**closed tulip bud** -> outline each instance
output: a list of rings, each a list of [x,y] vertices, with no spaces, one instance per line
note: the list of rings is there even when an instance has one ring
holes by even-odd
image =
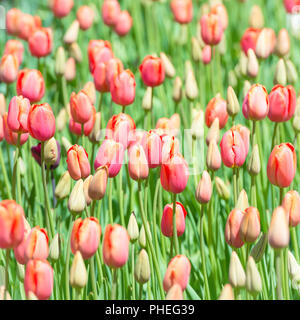
[[[70,271],[70,283],[73,288],[80,289],[85,287],[87,283],[88,280],[88,276],[84,261],[80,252],[81,251],[77,251],[75,254]]]
[[[228,82],[231,87],[236,87],[237,85],[237,76],[234,70],[230,70],[228,76]],[[228,109],[227,107],[227,112],[229,113]]]
[[[249,174],[253,176],[258,175],[261,169],[261,165],[259,153],[259,149],[257,144],[255,144],[252,151],[247,168]]]
[[[268,241],[268,234],[266,233],[262,233],[261,236],[257,242],[252,248],[250,254],[252,256],[256,263],[258,263],[262,258],[264,254]]]
[[[24,69],[19,72],[16,87],[17,94],[29,99],[31,103],[34,102],[41,100],[44,95],[45,91],[45,85],[43,77],[40,71],[39,70],[31,69]]]
[[[167,204],[164,208],[161,223],[161,230],[163,235],[167,237],[172,237],[173,235],[173,204]],[[185,229],[185,220],[187,213],[184,207],[180,202],[176,202],[176,208],[175,212],[176,216],[176,227],[177,235],[178,237],[182,235],[184,233]]]
[[[205,113],[205,121],[207,126],[210,127],[215,119],[217,118],[219,119],[219,123],[220,129],[224,128],[228,120],[227,105],[226,101],[222,98],[220,94],[218,94],[213,98],[211,99],[207,105]]]
[[[137,221],[134,212],[132,212],[130,216],[127,228],[127,231],[130,238],[130,240],[133,244],[139,237],[139,231]]]
[[[276,42],[276,36],[274,30],[270,28],[264,28],[259,34],[256,45],[255,50],[255,52],[258,58],[265,59],[274,51]]]
[[[86,202],[86,205],[89,206],[91,204],[92,200],[92,199],[89,195],[89,191],[88,193],[90,183],[92,178],[94,177],[91,175],[89,175],[84,181],[83,186],[84,194]]]
[[[247,76],[248,59],[248,55],[247,57],[248,51],[246,54],[243,52],[241,52],[241,54],[239,62],[239,70],[242,76]],[[249,49],[248,50],[249,52]]]
[[[241,39],[240,45],[245,55],[246,53],[247,55],[248,49],[252,49],[255,51],[257,41],[258,37],[261,32],[261,29],[257,28],[248,28],[244,33]]]
[[[103,259],[105,264],[112,268],[119,268],[123,266],[127,262],[128,258],[129,246],[129,236],[125,228],[117,224],[112,225],[110,224],[106,226],[103,242]]]
[[[88,159],[88,155],[85,150],[82,146],[74,145],[68,150],[67,154],[67,158],[68,170],[73,180],[78,180],[82,178],[86,178],[90,173],[90,165]]]
[[[276,47],[275,50],[277,55],[281,57],[283,57],[289,54],[290,48],[290,40],[288,31],[284,28],[279,31],[276,43]]]
[[[17,271],[18,277],[20,281],[24,282],[25,274],[25,269],[24,265],[17,262]]]
[[[68,15],[73,7],[74,3],[73,0],[53,0],[53,3],[51,7],[52,10],[54,15],[59,18],[62,18]]]
[[[249,24],[250,28],[254,28],[259,29],[263,28],[264,24],[264,17],[260,6],[256,5],[253,5],[250,12],[249,20]]]
[[[78,218],[74,223],[71,235],[71,250],[74,255],[79,250],[82,255],[83,259],[88,259],[92,257],[96,252],[98,248],[101,234],[101,227],[97,218],[93,217],[89,217],[84,219]]]
[[[56,118],[56,125],[57,131],[61,132],[65,128],[67,121],[68,113],[67,115],[67,110],[64,108],[62,108],[59,112]]]
[[[81,61],[82,63],[82,52],[80,47],[77,42],[73,42],[70,46],[69,48],[70,54],[70,56],[74,58],[76,62],[80,63]]]
[[[220,18],[217,14],[212,13],[208,13],[203,15],[200,20],[201,28],[201,35],[204,42],[208,45],[215,45],[219,43],[220,42],[223,35],[223,27],[222,22]]]
[[[222,161],[221,156],[219,149],[215,140],[213,140],[209,143],[208,147],[206,161],[207,169],[215,171],[219,169]]]
[[[164,290],[167,292],[174,284],[178,284],[180,285],[182,290],[184,291],[188,284],[191,269],[191,265],[190,262],[186,256],[182,255],[178,255],[171,259],[171,260],[168,265],[164,278],[163,283]]]
[[[141,144],[134,144],[128,151],[128,169],[130,177],[134,180],[142,180],[147,178],[149,174],[149,168],[147,158],[145,152]]]
[[[91,199],[96,200],[100,200],[104,197],[106,189],[108,177],[108,170],[107,166],[102,166],[96,169],[96,171],[90,182],[88,189],[88,194]]]
[[[230,191],[228,187],[221,178],[217,177],[216,176],[215,180],[217,192],[220,198],[221,198],[227,201],[229,199],[230,195]]]
[[[141,284],[143,284],[149,281],[150,277],[150,264],[148,255],[145,249],[142,249],[139,254],[135,265],[134,275],[137,282]]]
[[[293,128],[296,133],[299,133],[300,131],[300,116],[296,115],[293,120]]]
[[[259,64],[256,56],[254,50],[250,48],[247,53],[248,57],[247,64],[247,75],[252,78],[254,78],[258,75],[259,69]]]
[[[298,276],[300,273],[300,267],[294,256],[290,250],[288,250],[288,260],[287,258],[288,266],[288,270],[289,276],[291,280]]]
[[[25,276],[24,281],[24,287],[27,298],[31,292],[40,300],[47,300],[51,296],[53,288],[53,270],[51,266],[47,260],[34,259],[29,261],[26,266]]]
[[[61,45],[57,50],[56,55],[55,66],[55,70],[56,74],[61,76],[64,75],[65,71],[66,64],[66,60],[65,51],[63,47]]]
[[[132,72],[128,69],[123,71],[114,77],[113,78],[110,84],[110,91],[113,103],[114,102],[122,106],[126,106],[129,105],[133,103],[135,99],[135,91],[136,85],[135,78]]]
[[[238,198],[237,203],[235,207],[237,209],[239,209],[244,212],[249,206],[248,197],[246,191],[243,189],[240,193]]]
[[[280,206],[281,207],[278,207],[274,210],[272,215],[268,233],[268,238],[270,246],[275,249],[281,249],[286,247],[289,245],[290,235],[288,221],[287,213],[286,213],[284,208]]]
[[[77,41],[79,29],[79,22],[76,20],[74,20],[67,30],[65,34],[63,39],[64,43],[68,44],[72,44],[72,43]]]
[[[173,90],[172,97],[175,102],[178,103],[181,101],[183,93],[182,90],[182,82],[180,77],[178,76],[177,76],[174,81],[173,86]]]
[[[243,95],[244,99],[246,98],[247,94],[250,89],[252,85],[251,85],[250,81],[246,80],[245,79],[243,86]]]
[[[129,33],[133,23],[133,20],[129,12],[125,10],[123,11],[121,11],[119,15],[116,23],[114,26],[114,31],[120,36],[124,36]]]
[[[225,284],[222,290],[218,299],[219,300],[234,300],[234,292],[232,286],[229,284]]]
[[[47,259],[47,258],[49,254],[49,249],[48,245],[49,241],[48,237],[47,232],[46,230],[38,226],[31,229],[31,230],[27,238],[26,237],[25,250],[25,258],[26,262],[30,260],[31,259]]]
[[[53,165],[57,161],[59,154],[58,155],[58,150],[57,141],[52,136],[52,138],[46,141],[45,140],[44,149],[44,158],[46,165]]]
[[[200,62],[202,59],[202,50],[199,42],[196,37],[192,37],[191,41],[192,49],[192,58],[194,62]]]
[[[8,84],[16,81],[18,76],[19,62],[17,57],[13,54],[6,54],[2,56],[0,63],[0,80]]]
[[[6,111],[6,100],[4,94],[0,93],[0,115],[3,116]]]
[[[279,84],[283,86],[285,86],[287,82],[287,77],[285,64],[283,59],[279,59],[278,63],[276,64],[276,68],[274,76],[274,81],[273,79],[274,84]]]
[[[108,26],[115,26],[118,20],[119,16],[121,12],[120,5],[118,1],[116,0],[105,0],[102,6],[101,11],[103,22]]]
[[[60,199],[62,199],[66,197],[70,194],[71,186],[71,177],[69,173],[69,171],[65,171],[60,178],[60,179],[55,189],[55,196]]]
[[[71,213],[75,215],[82,212],[85,208],[86,206],[86,202],[84,194],[83,185],[83,180],[81,179],[79,179],[76,183],[72,191],[71,192],[68,202],[68,208],[71,212]]]
[[[43,28],[41,27],[32,32],[28,39],[28,44],[31,55],[38,58],[44,57],[50,54],[52,50],[53,44],[53,36],[52,29],[50,28]]]
[[[71,81],[75,79],[76,75],[76,66],[75,59],[71,57],[66,61],[66,66],[64,75],[66,80],[69,81]]]
[[[76,13],[77,21],[78,19],[79,25],[81,30],[86,30],[88,29],[92,26],[94,18],[94,12],[92,8],[88,6],[84,5],[80,7],[79,7]]]
[[[262,282],[261,277],[254,260],[250,255],[249,257],[246,269],[246,288],[248,292],[255,296],[262,291]]]
[[[296,227],[300,222],[300,196],[298,192],[294,190],[289,190],[284,197],[282,204],[282,206],[285,210],[289,218],[289,226],[292,227]]]
[[[165,75],[169,78],[173,78],[175,76],[176,72],[176,71],[170,59],[165,53],[161,52],[160,55],[161,60],[165,70]]]
[[[241,288],[245,287],[246,283],[246,275],[242,265],[240,261],[236,252],[234,251],[232,251],[229,268],[229,281],[233,288]]]
[[[243,246],[244,243],[240,236],[240,230],[242,221],[244,216],[244,212],[239,209],[236,208],[232,210],[228,216],[225,228],[225,239],[227,243],[231,246],[235,248],[239,248]]]
[[[151,87],[147,87],[145,94],[142,101],[142,108],[145,110],[150,110],[152,109],[153,101],[153,97],[152,92],[153,88]]]
[[[49,255],[52,260],[57,261],[59,259],[60,255],[60,239],[59,234],[55,234],[55,236],[53,238],[49,248]]]
[[[198,95],[198,91],[197,82],[195,78],[194,72],[191,70],[190,69],[187,73],[186,77],[185,86],[185,93],[187,98],[192,101],[196,99]]]
[[[19,205],[13,200],[2,200],[0,203],[0,248],[5,249],[13,248],[19,245],[22,241],[24,237],[24,213],[23,208]]]
[[[291,60],[286,60],[286,65],[287,83],[289,84],[293,84],[297,82],[298,80],[298,74],[295,66]]]
[[[204,204],[208,203],[210,200],[212,193],[212,184],[210,176],[207,171],[204,170],[201,178],[197,187],[196,194],[196,198],[199,203]]]
[[[255,241],[258,237],[260,233],[260,217],[259,212],[256,208],[252,207],[250,207],[245,210],[245,213],[241,222],[240,229],[239,233],[242,240],[243,241],[247,243],[251,243]]]
[[[296,170],[296,165],[297,161],[296,156],[295,149],[293,145],[289,143],[282,143],[282,144],[275,146],[270,155],[267,166],[267,175],[269,180],[272,184],[282,188],[288,187],[292,182],[295,176]]]
[[[201,139],[204,135],[204,114],[202,110],[193,109],[192,112],[192,117],[191,132],[193,139]]]
[[[230,116],[234,117],[239,113],[240,107],[239,102],[235,93],[234,89],[230,86],[227,89],[227,111]]]
[[[139,68],[140,73],[143,81],[146,86],[150,86],[153,87],[158,86],[163,83],[163,82],[165,78],[165,70],[164,65],[162,59],[154,56],[148,55],[144,58],[144,59],[142,63]]]
[[[144,227],[144,225],[142,225],[142,226],[139,233],[139,243],[142,248],[146,248],[146,233]],[[147,222],[148,230],[150,230],[150,226],[148,220]],[[150,234],[150,239],[149,241],[153,240],[152,239],[151,232]]]

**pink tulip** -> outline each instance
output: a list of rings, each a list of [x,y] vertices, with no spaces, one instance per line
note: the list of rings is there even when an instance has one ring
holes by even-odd
[[[19,9],[15,8],[11,8],[11,9],[7,11],[6,16],[6,30],[8,34],[16,36],[19,34],[20,28],[20,23],[21,15],[23,14]]]
[[[226,8],[223,3],[215,3],[211,8],[210,12],[219,16],[222,26],[223,30],[225,31],[228,25],[228,16]]]
[[[161,230],[163,235],[167,237],[172,237],[173,235],[173,204],[167,204],[164,208],[161,223]],[[176,202],[176,224],[177,236],[181,236],[184,233],[185,229],[185,220],[187,213],[184,207],[180,202]]]
[[[33,16],[29,14],[22,13],[19,20],[19,28],[18,37],[20,37],[22,39],[27,41],[32,33],[38,28],[40,28],[42,25],[41,18],[38,16]]]
[[[88,155],[84,148],[83,147],[76,144],[75,144],[68,150],[67,155],[67,160],[68,170],[72,179],[77,180],[88,177],[90,174],[90,164],[88,159]]]
[[[24,254],[25,252],[25,258],[26,262],[32,259],[47,259],[49,252],[49,247],[48,245],[49,241],[47,233],[48,232],[44,229],[37,226],[32,229],[31,230],[27,238],[26,237],[25,249]]]
[[[244,33],[241,39],[240,45],[244,53],[247,55],[249,49],[251,49],[255,52],[257,40],[259,35],[261,31],[261,29],[252,28],[248,28]]]
[[[122,11],[119,16],[115,25],[114,26],[114,31],[120,36],[124,36],[129,33],[133,23],[133,20],[131,16],[128,11]]]
[[[260,234],[261,229],[260,226],[260,217],[258,209],[254,207],[248,207],[250,208],[246,208],[240,227],[239,235],[242,240],[243,241],[247,243],[251,243],[256,241]]]
[[[91,40],[89,43],[88,48],[89,68],[91,73],[93,73],[97,65],[102,62],[102,63],[106,64],[110,59],[114,57],[114,55],[112,51],[111,45],[109,41],[99,40]]]
[[[20,66],[23,60],[24,47],[21,41],[12,39],[10,39],[5,43],[4,55],[9,54],[13,54],[17,57],[19,64]]]
[[[13,54],[6,54],[1,58],[0,65],[0,80],[8,84],[16,81],[18,76],[19,62],[17,56]]]
[[[219,94],[212,98],[207,105],[205,113],[205,121],[207,126],[210,127],[215,119],[218,118],[219,120],[219,125],[220,129],[224,128],[226,124],[228,119],[227,106],[226,100],[224,100]]]
[[[2,118],[3,134],[5,139],[8,144],[17,146],[18,142],[18,134],[17,132],[13,132],[9,127],[7,122],[8,116],[8,115],[9,114],[5,113]],[[28,133],[24,133],[20,135],[20,145],[23,145],[28,139],[29,135]]]
[[[141,138],[141,143],[144,149],[146,155],[149,168],[154,168],[158,167],[161,163],[162,159],[162,144],[160,136],[152,130],[148,131],[150,132],[143,133],[142,140]]]
[[[223,35],[223,27],[222,22],[220,18],[217,14],[212,13],[208,13],[208,14],[203,15],[200,20],[201,30],[201,34],[202,38],[205,43],[206,44],[211,46],[214,45],[218,44],[221,40]]]
[[[68,15],[73,7],[74,4],[73,0],[53,0],[52,9],[54,15],[59,18],[62,18]]]
[[[170,5],[175,21],[181,24],[186,24],[191,22],[193,18],[193,5],[192,0],[172,0],[170,4]]]
[[[225,228],[225,239],[227,243],[231,246],[235,248],[239,248],[243,246],[244,242],[242,240],[240,236],[240,229],[244,214],[240,209],[233,209],[228,216]]]
[[[27,260],[25,255],[26,243],[27,238],[29,235],[31,231],[31,228],[28,222],[24,216],[24,235],[23,239],[19,245],[15,247],[14,248],[14,254],[16,259],[18,263],[23,265],[26,264]]]
[[[204,170],[201,178],[197,187],[196,194],[196,198],[199,203],[204,204],[208,203],[210,201],[212,193],[212,184],[211,179],[209,173],[205,170]]]
[[[287,13],[291,13],[296,12],[294,11],[298,8],[299,11],[300,1],[300,0],[284,0],[284,5],[287,12]]]
[[[212,50],[210,45],[205,45],[202,50],[202,61],[204,65],[205,63],[205,65],[210,63],[211,61],[211,55],[212,57],[211,52]]]
[[[29,48],[31,55],[40,58],[40,57],[44,57],[50,54],[52,50],[53,44],[53,40],[52,29],[50,28],[39,28],[34,31],[29,37],[28,42]]]
[[[90,119],[86,122],[84,123],[83,128],[83,133],[85,136],[89,136],[89,135],[92,131],[95,123],[96,117],[96,110],[94,106],[93,105],[92,111],[92,115]],[[69,124],[69,128],[72,133],[78,136],[81,136],[82,134],[82,124],[79,123],[74,121],[71,115],[70,117]]]
[[[134,144],[128,151],[128,170],[130,177],[134,180],[142,180],[147,178],[149,174],[149,168],[145,152],[141,144]]]
[[[74,121],[79,123],[82,124],[86,123],[91,118],[93,111],[93,106],[89,97],[84,90],[80,90],[77,95],[75,92],[72,92],[70,99],[70,112]]]
[[[113,26],[117,23],[119,16],[121,12],[120,5],[118,1],[116,0],[105,0],[102,6],[101,10],[103,22],[108,26]]]
[[[77,11],[76,16],[79,23],[80,27],[82,30],[86,30],[90,28],[92,26],[94,18],[94,13],[93,9],[86,5],[84,5],[80,7],[79,8]]]
[[[30,109],[30,101],[26,98],[21,97],[23,96],[15,96],[11,99],[8,110],[7,124],[10,129],[14,132],[21,133],[27,133],[28,131],[28,123],[27,125],[28,116]]]
[[[162,84],[165,78],[165,69],[162,61],[161,58],[156,57],[149,55],[144,58],[144,59],[142,63],[139,68],[140,73],[143,81],[146,86],[154,87],[159,85]]]
[[[282,204],[282,206],[285,210],[289,218],[289,226],[292,227],[296,227],[300,222],[300,197],[299,193],[295,190],[289,190],[284,197]]]

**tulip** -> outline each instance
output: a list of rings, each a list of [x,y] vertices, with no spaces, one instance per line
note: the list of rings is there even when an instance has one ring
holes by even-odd
[[[291,190],[286,193],[286,194],[283,199],[282,206],[285,210],[289,218],[289,226],[292,227],[296,227],[300,222],[300,197],[299,193],[295,190]]]
[[[127,231],[131,242],[134,243],[139,237],[139,230],[135,214],[132,212],[130,216],[127,228]]]
[[[23,145],[28,139],[29,134],[28,133],[24,133],[20,135],[20,141],[17,140],[19,140],[18,135],[18,133],[12,131],[9,127],[7,122],[8,116],[8,115],[9,114],[5,113],[2,118],[2,134],[0,129],[0,136],[3,135],[8,144],[14,145],[17,146],[19,141],[20,145]],[[1,130],[1,125],[0,128]],[[1,122],[1,118],[0,120]]]
[[[45,91],[45,85],[43,77],[40,71],[39,70],[31,69],[24,69],[19,72],[17,80],[16,88],[17,94],[29,99],[31,103],[34,102],[41,100],[44,95]]]
[[[11,8],[13,9],[8,10],[6,14],[6,29],[8,34],[17,36],[19,34],[20,28],[21,27],[20,24],[21,15],[23,14],[20,10],[16,8]]]
[[[70,271],[70,283],[73,288],[80,289],[85,287],[87,283],[88,279],[88,275],[87,272],[82,255],[81,254],[78,250],[75,254],[72,265]]]
[[[212,6],[210,12],[219,16],[222,26],[223,30],[225,31],[228,25],[228,16],[226,8],[222,3],[216,3],[216,4]]]
[[[205,45],[202,50],[202,60],[203,64],[207,65],[208,64],[211,62],[212,54],[212,50],[210,45]]]
[[[287,12],[288,13],[293,13],[296,7],[297,10],[297,8],[300,4],[300,0],[284,0],[284,5]]]
[[[74,58],[70,57],[66,62],[64,76],[67,81],[71,81],[75,79],[76,75],[76,63]]]
[[[28,42],[29,48],[31,55],[40,58],[40,57],[44,57],[50,54],[52,50],[53,42],[52,28],[39,28],[34,31],[29,37]]]
[[[68,150],[67,155],[67,160],[68,170],[72,179],[77,180],[81,179],[82,178],[86,178],[90,173],[90,165],[88,159],[88,155],[84,148],[83,147],[76,144],[75,144]]]
[[[206,163],[209,170],[217,171],[220,168],[221,164],[222,161],[221,156],[219,149],[215,140],[212,140],[209,144],[207,152]]]
[[[112,101],[124,107],[133,103],[135,99],[135,89],[136,85],[135,78],[132,72],[128,69],[127,69],[116,75],[111,79],[110,86],[110,90]]]
[[[229,268],[229,281],[233,288],[241,288],[245,287],[246,283],[246,275],[242,265],[236,252],[234,251],[232,251]]]
[[[101,227],[97,218],[93,217],[89,217],[84,219],[78,218],[74,223],[71,235],[71,248],[73,255],[79,250],[82,255],[83,259],[88,259],[92,257],[96,252],[98,248],[100,240],[101,232]]]
[[[291,183],[294,178],[296,171],[296,156],[295,149],[293,145],[289,143],[281,143],[280,145],[276,145],[272,151],[268,161],[267,168],[267,175],[269,180],[272,184],[277,186],[281,188],[288,187]]]
[[[165,78],[165,70],[161,58],[156,57],[149,55],[144,58],[144,59],[142,63],[139,68],[142,79],[145,85],[148,86],[153,87],[158,86],[163,83],[163,82]]]
[[[92,26],[94,18],[94,12],[92,8],[86,5],[84,5],[80,7],[79,8],[77,11],[76,16],[80,26],[80,29],[85,30],[89,29]]]
[[[76,20],[74,20],[69,27],[65,33],[64,37],[63,38],[64,43],[68,44],[69,45],[77,41],[78,37],[79,29],[79,22]]]
[[[94,168],[96,171],[98,167],[105,166],[105,164],[108,168],[108,174],[110,178],[115,177],[119,172],[123,163],[124,149],[123,145],[111,139],[105,139],[101,145],[98,151],[94,164]]]
[[[162,132],[167,135],[171,136],[175,136],[178,134],[180,127],[180,118],[178,114],[174,114],[170,119],[164,117],[159,119],[157,122],[156,127],[156,129],[161,129]]]
[[[31,228],[27,220],[23,216],[24,224],[24,236],[22,241],[15,247],[14,248],[14,254],[16,259],[18,263],[23,265],[26,264],[27,260],[25,255],[26,243],[27,238],[31,231]]]
[[[77,95],[74,91],[71,95],[70,100],[70,112],[74,121],[83,124],[85,123],[91,118],[93,110],[93,106],[89,97],[84,90],[80,90]]]
[[[110,88],[110,85],[112,82],[115,76],[116,76],[122,73],[123,69],[124,71],[123,65],[121,60],[117,58],[110,58],[106,63],[105,81],[107,85],[108,89],[109,92]]]
[[[40,141],[44,141],[48,140],[54,136],[55,130],[55,118],[52,109],[48,103],[37,105],[32,105],[28,115],[28,130],[31,136],[36,139]]]
[[[198,202],[202,204],[205,204],[209,202],[212,194],[212,184],[211,179],[209,173],[205,170],[204,170],[201,178],[198,184],[195,195]]]
[[[167,237],[173,237],[173,203],[171,204],[167,204],[164,208],[161,223],[161,230],[163,235]],[[176,226],[177,234],[178,238],[181,234],[182,236],[185,230],[185,220],[187,213],[184,207],[180,202],[176,202]]]
[[[268,114],[269,110],[269,100],[267,91],[264,86],[263,86],[259,84],[254,84],[247,93],[246,97],[244,98],[243,107],[242,111],[246,119],[255,120],[261,120],[265,118]]]
[[[183,300],[183,293],[180,285],[175,283],[168,291],[165,299],[168,300]]]
[[[24,47],[21,41],[12,39],[10,39],[5,43],[4,55],[10,54],[14,54],[17,58],[19,63],[20,66],[23,60]]]
[[[130,30],[132,26],[133,22],[133,20],[131,16],[128,11],[121,11],[117,20],[114,26],[114,31],[120,36],[125,36]]]
[[[185,94],[188,99],[192,101],[196,99],[198,95],[198,91],[197,82],[193,71],[192,68],[188,70],[186,76],[185,89]]]
[[[259,35],[261,31],[261,29],[253,28],[248,28],[244,33],[241,39],[240,45],[244,53],[247,54],[247,53],[250,48],[255,51],[256,47],[257,40]]]
[[[256,78],[258,74],[259,70],[259,64],[256,56],[254,50],[250,48],[247,53],[248,60],[247,67],[247,75],[252,78]]]
[[[256,56],[259,58],[265,59],[274,51],[276,42],[276,36],[274,30],[269,28],[264,28],[259,34],[256,45],[255,50]]]
[[[279,206],[273,212],[268,233],[268,237],[270,246],[275,249],[279,249],[287,247],[289,244],[290,236],[287,213],[283,207]]]
[[[27,133],[28,131],[28,127],[27,123],[28,115],[30,108],[30,103],[28,99],[21,96],[15,96],[11,99],[8,110],[7,124],[10,129],[14,132],[21,133]]]
[[[213,13],[209,13],[203,15],[200,20],[201,30],[201,34],[202,38],[205,43],[206,44],[211,46],[216,45],[221,41],[223,34],[223,25],[219,15]]]
[[[109,41],[97,40],[91,40],[89,43],[88,48],[89,68],[91,73],[93,73],[95,69],[96,66],[101,63],[106,63],[111,59],[114,57],[112,50],[111,45]]]
[[[228,114],[232,117],[234,117],[239,113],[240,109],[240,107],[238,99],[234,90],[230,85],[227,89],[227,102],[226,100],[227,106],[227,110]]]
[[[160,55],[160,57],[164,66],[165,71],[165,75],[169,78],[173,78],[175,76],[176,72],[176,71],[169,57],[163,52],[161,52]]]
[[[175,21],[181,24],[187,24],[191,22],[193,18],[193,4],[191,0],[172,0],[170,4],[170,5]]]
[[[49,249],[48,245],[49,241],[48,237],[47,232],[45,229],[41,228],[37,226],[32,229],[26,239],[25,246],[24,255],[26,263],[30,260],[33,259],[47,259],[49,253]]]
[[[27,41],[29,38],[29,37],[36,29],[41,27],[42,25],[41,18],[38,16],[33,16],[29,14],[22,13],[20,17],[19,24],[19,28],[18,37],[20,37],[22,39]]]
[[[260,275],[260,274],[255,263],[254,259],[250,256],[247,263],[246,276],[246,287],[248,292],[255,296],[262,290],[262,281]]]
[[[53,0],[53,3],[51,8],[53,12],[54,15],[59,18],[62,18],[68,15],[72,9],[74,4],[73,0]]]
[[[88,194],[91,199],[96,200],[100,200],[104,197],[106,189],[108,177],[108,170],[107,166],[100,166],[96,171],[94,175],[91,179],[88,189]]]
[[[221,150],[221,154],[223,162],[226,166],[232,168],[237,167],[241,167],[244,163],[245,162],[248,150],[246,149],[247,147],[241,135],[238,131],[233,128],[232,128],[224,134],[220,144]]]
[[[60,255],[60,250],[61,252],[60,245],[60,237],[58,233],[57,233],[52,240],[52,241],[49,248],[49,255],[52,260],[57,261],[59,259]]]
[[[68,208],[73,215],[75,215],[81,213],[86,207],[86,201],[83,186],[84,184],[82,179],[79,179],[76,183],[70,195],[68,202]]]
[[[129,236],[125,228],[117,224],[111,225],[109,223],[106,227],[104,236],[103,241],[103,259],[105,264],[112,268],[119,268],[123,266],[127,262],[128,258],[129,250]]]
[[[167,292],[174,284],[178,284],[180,285],[182,290],[184,291],[188,284],[190,272],[191,270],[191,266],[190,262],[186,256],[182,255],[178,255],[171,259],[171,260],[168,265],[163,282],[163,286],[165,291]]]
[[[136,280],[139,284],[143,284],[149,281],[150,277],[150,264],[148,255],[146,250],[144,249],[142,249],[139,254],[135,265],[134,274]]]
[[[295,91],[293,87],[289,85],[285,87],[279,84],[274,86],[269,95],[269,99],[270,105],[268,116],[271,121],[278,122],[284,122],[290,120],[294,114],[296,107],[296,95]]]
[[[90,175],[84,180],[83,184],[83,188],[85,200],[87,206],[89,206],[91,204],[92,200],[93,199],[89,196],[89,192],[88,191],[91,180],[93,177],[94,176]]]
[[[290,50],[290,40],[288,31],[284,28],[279,31],[276,43],[276,47],[275,50],[277,55],[281,57],[287,56]]]
[[[176,194],[181,193],[185,188],[187,184],[189,176],[188,164],[181,154],[177,153],[178,154],[171,154],[167,160],[167,161],[163,162],[161,167],[161,171],[160,178],[162,186],[165,190]]]
[[[94,106],[92,106],[92,114],[89,120],[83,124],[76,122],[73,120],[72,116],[70,116],[69,125],[69,130],[74,134],[80,136],[82,135],[82,133],[86,136],[90,135],[94,127],[94,126],[96,119],[96,110]],[[83,133],[82,130],[82,126],[83,128]]]
[[[205,121],[207,126],[210,127],[215,119],[217,118],[219,119],[219,123],[220,129],[224,128],[227,122],[228,118],[227,107],[226,100],[224,100],[219,94],[212,98],[207,105],[205,113]]]
[[[255,28],[259,29],[263,28],[264,24],[264,18],[263,13],[261,7],[257,5],[253,5],[250,12],[249,21],[249,25],[251,28]]]
[[[225,284],[222,290],[218,299],[219,300],[234,300],[234,292],[232,286],[229,284]]]
[[[134,180],[142,180],[147,179],[147,178],[149,174],[149,168],[146,155],[144,150],[141,144],[134,144],[128,151],[128,170],[130,177]]]
[[[249,243],[255,242],[260,233],[260,219],[259,212],[256,208],[252,207],[248,207],[250,208],[245,209],[245,213],[242,220],[240,227],[240,237],[244,242]]]
[[[120,5],[118,1],[116,0],[105,0],[102,6],[101,11],[103,22],[108,26],[115,26],[116,22],[117,23],[119,16],[121,12]]]
[[[21,243],[24,237],[24,213],[23,208],[19,205],[13,200],[2,200],[0,203],[0,248],[5,249],[15,248],[17,246]]]
[[[182,89],[182,83],[181,78],[177,76],[174,81],[173,87],[172,98],[176,103],[179,103],[181,100],[183,94]]]
[[[56,169],[58,166],[60,161],[61,149],[59,142],[53,138],[46,140],[44,148],[44,157],[45,163],[50,165],[50,169]],[[32,155],[39,165],[41,165],[41,144],[40,142],[37,146],[33,146],[31,149],[31,153]],[[54,143],[56,143],[56,147],[55,145]]]
[[[96,89],[94,83],[92,81],[88,81],[84,86],[83,89],[86,94],[87,94],[90,99],[91,103],[94,105],[96,101]]]
[[[129,115],[124,113],[120,113],[120,114],[112,116],[112,118],[108,121],[106,129],[106,139],[112,139],[116,141],[116,142],[120,142],[123,146],[125,150],[131,142],[132,134],[136,128],[135,122],[134,121]]]
[[[4,54],[0,62],[0,80],[8,84],[16,81],[18,76],[19,62],[17,56],[13,54]]]
[[[6,111],[6,102],[5,95],[1,93],[0,94],[0,115],[3,116]]]
[[[233,209],[228,216],[226,223],[225,230],[225,239],[228,244],[233,247],[238,248],[242,247],[244,243],[240,236],[240,230],[244,215],[243,211],[239,210],[241,209]]]
[[[34,259],[29,261],[26,266],[26,269],[24,281],[24,286],[25,292],[27,297],[29,297],[30,292],[34,294],[39,300],[47,300],[51,296],[53,288],[53,270],[49,262],[45,260]]]
[[[143,137],[141,143],[144,149],[147,160],[147,162],[149,166],[149,168],[154,168],[158,167],[161,163],[162,159],[162,144],[160,136],[152,130],[150,130],[150,131],[143,135]]]

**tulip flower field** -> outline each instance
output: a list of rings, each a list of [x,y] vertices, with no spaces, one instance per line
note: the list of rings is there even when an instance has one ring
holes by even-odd
[[[300,0],[51,0],[3,0],[0,4],[1,39],[0,82],[0,300],[294,300],[300,298],[300,114]]]

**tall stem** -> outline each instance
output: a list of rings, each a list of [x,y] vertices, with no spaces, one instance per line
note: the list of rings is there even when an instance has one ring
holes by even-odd
[[[97,292],[96,280],[95,273],[95,265],[94,267],[95,262],[94,255],[90,260],[90,273],[91,277],[92,287],[94,298],[94,299],[98,299],[96,298],[98,297]]]
[[[9,199],[12,199],[12,195],[9,181],[3,157],[2,149],[0,146],[0,163],[4,179],[5,187],[5,189],[7,193]]]
[[[178,255],[179,253],[178,235],[177,234],[176,216],[176,195],[174,192],[173,197],[173,242],[175,250],[175,255]]]
[[[113,276],[111,291],[111,300],[115,300],[116,299],[117,287],[117,272],[118,270],[116,269],[114,269],[112,270]]]
[[[275,249],[275,260],[276,278],[277,285],[276,288],[277,296],[278,300],[283,300],[282,289],[282,281],[281,274],[282,276],[281,263],[281,250]]]
[[[135,278],[134,274],[135,268],[135,250],[134,243],[133,243],[131,248],[132,258],[132,300],[135,300],[136,299],[135,290]]]
[[[69,230],[68,237],[67,250],[66,254],[65,277],[65,298],[66,300],[70,300],[70,296],[69,281],[69,265],[70,261],[71,245],[71,234],[73,226],[73,217],[71,217],[70,225]]]
[[[20,151],[20,141],[21,135],[22,134],[18,133],[17,143],[17,147],[15,152],[14,161],[13,171],[12,182],[12,196],[14,200],[16,200],[17,186],[17,173],[18,159]]]
[[[200,241],[201,259],[202,269],[204,280],[206,295],[205,299],[210,300],[210,293],[207,276],[206,265],[205,258],[204,245],[203,226],[204,207],[204,205],[201,206],[200,226]]]
[[[5,281],[4,296],[4,300],[8,299],[7,298],[9,285],[9,267],[10,253],[10,249],[6,249],[6,253],[5,270]]]

